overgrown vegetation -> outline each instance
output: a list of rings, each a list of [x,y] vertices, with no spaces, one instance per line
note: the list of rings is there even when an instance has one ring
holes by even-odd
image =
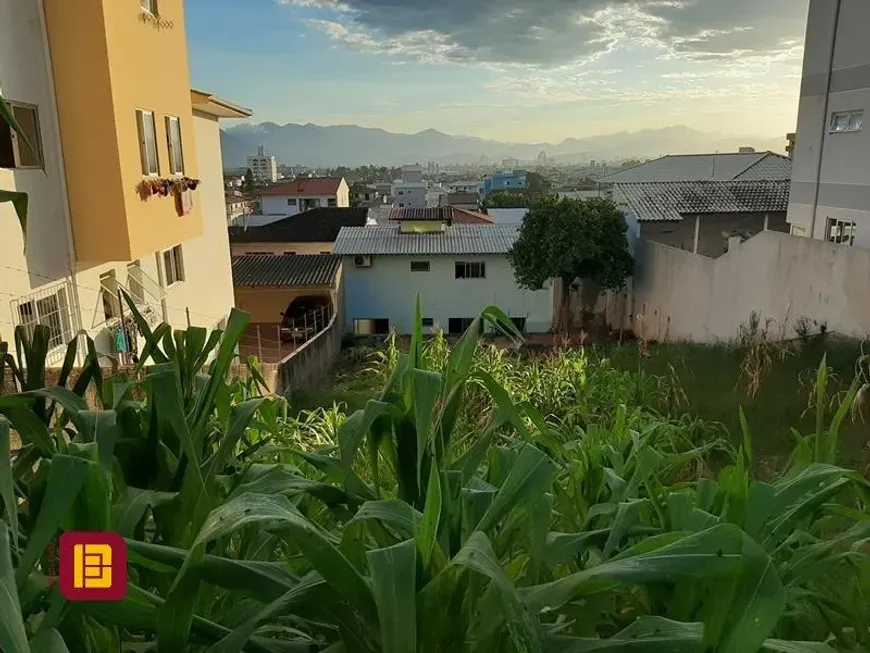
[[[0,398],[0,591],[0,649],[7,653],[34,651],[103,653],[133,646],[138,651],[351,651],[355,652],[688,651],[724,653],[862,651],[870,641],[867,484],[861,475],[836,466],[839,429],[857,405],[862,383],[856,381],[831,411],[820,401],[814,431],[802,436],[787,469],[765,482],[754,475],[756,432],[747,420],[730,462],[713,475],[703,461],[722,446],[718,426],[669,418],[667,404],[684,400],[673,382],[570,352],[517,365],[512,354],[478,346],[484,323],[518,337],[511,322],[496,308],[487,309],[452,348],[439,339],[423,344],[420,310],[408,353],[390,347],[373,365],[381,387],[362,409],[346,417],[334,408],[288,420],[283,400],[259,397],[257,384],[227,378],[247,318],[234,311],[225,332],[144,330],[148,347],[133,377],[105,376],[90,343],[87,366],[71,389],[63,372],[58,387],[43,388],[48,331],[38,326],[32,342],[19,329],[14,357],[2,348],[0,375],[11,368],[21,392]],[[125,535],[131,560],[127,598],[119,603],[66,603],[47,581],[51,543],[60,530],[109,528]],[[10,428],[18,432],[24,447],[10,455]],[[89,409],[82,399],[91,385],[101,406]],[[821,365],[816,382],[823,387],[827,366]]]

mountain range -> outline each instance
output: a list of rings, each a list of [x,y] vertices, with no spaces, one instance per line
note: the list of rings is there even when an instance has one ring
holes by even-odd
[[[431,129],[413,134],[392,133],[382,129],[361,127],[356,125],[336,126],[303,125],[290,123],[283,126],[268,122],[258,124],[244,123],[221,132],[224,167],[229,168],[245,167],[247,156],[255,153],[258,146],[264,145],[269,153],[275,155],[281,165],[303,165],[312,167],[378,165],[398,166],[404,163],[435,161],[443,165],[480,162],[482,158],[497,163],[506,158],[534,161],[542,150],[552,160],[559,163],[585,162],[594,159],[648,158],[670,153],[736,152],[741,146],[750,146],[760,150],[782,151],[786,139],[703,132],[683,126],[678,126],[581,138],[569,138],[559,143],[508,143],[466,136],[453,136]]]

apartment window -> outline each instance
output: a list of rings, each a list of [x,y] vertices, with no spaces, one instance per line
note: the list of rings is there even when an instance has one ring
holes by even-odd
[[[846,221],[831,219],[829,218],[827,222],[826,236],[826,240],[833,243],[853,245],[858,223],[851,221]]]
[[[404,206],[404,203],[400,203],[399,206],[400,208],[404,208],[405,204]]]
[[[157,0],[140,0],[140,5],[142,10],[151,14],[155,16],[158,15],[157,4]]]
[[[181,134],[180,119],[177,117],[166,116],[166,122],[167,140],[169,155],[170,174],[184,175],[184,161]]]
[[[486,272],[485,263],[481,262],[457,262],[455,265],[455,279],[461,279],[486,278]]]
[[[861,131],[863,126],[863,110],[855,110],[851,111],[837,112],[832,114],[830,129],[831,133],[850,132],[854,132]]]
[[[50,331],[49,344],[50,348],[61,347],[72,339],[70,312],[65,289],[61,289],[56,292],[38,299],[33,299],[20,304],[17,309],[20,323],[32,338],[37,325],[43,325],[48,327]]]
[[[288,198],[287,201],[287,205],[290,206],[297,206],[297,199],[295,198]]]
[[[430,272],[430,261],[412,261],[410,264],[410,268],[411,272]]]
[[[23,139],[4,121],[0,119],[0,168],[43,168],[43,155],[37,106],[16,103],[7,101],[13,116],[26,137],[29,144]]]
[[[150,176],[159,174],[159,166],[154,112],[140,110],[136,110],[136,115],[140,146],[140,153],[143,175]]]
[[[182,249],[181,245],[177,245],[171,249],[164,252],[163,256],[165,279],[166,286],[170,286],[176,283],[184,281],[185,277],[184,271]]]
[[[401,196],[404,195],[404,191],[403,190],[399,190],[397,194]]]
[[[328,198],[327,201],[327,206],[330,207],[337,207],[337,199],[335,198]]]
[[[140,261],[137,260],[127,265],[127,287],[133,298],[141,303],[145,302],[145,292],[143,278],[143,273]]]
[[[451,335],[461,335],[469,328],[474,321],[474,318],[449,318],[448,323],[448,333]]]

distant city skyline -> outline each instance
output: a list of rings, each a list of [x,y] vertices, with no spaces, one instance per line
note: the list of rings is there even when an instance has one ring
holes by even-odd
[[[533,12],[525,0],[444,0],[438,4],[415,0],[186,0],[192,84],[254,108],[257,121],[328,125],[353,124],[409,134],[431,128],[447,133],[514,142],[559,142],[566,138],[659,128],[678,124],[709,132],[772,136],[795,130],[807,0],[685,0],[678,2],[647,0],[537,0]]]

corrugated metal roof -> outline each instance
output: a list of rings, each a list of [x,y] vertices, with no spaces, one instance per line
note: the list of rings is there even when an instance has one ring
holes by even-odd
[[[232,257],[232,267],[234,286],[329,286],[333,283],[340,265],[340,258],[332,255],[281,255],[254,254]]]
[[[617,201],[624,202],[640,221],[680,221],[684,215],[726,213],[751,213],[784,212],[788,209],[790,182],[786,181],[696,181],[685,182],[620,183],[615,186],[614,196]]]
[[[774,180],[789,180],[791,176],[791,160],[781,155],[770,152],[686,155],[670,155],[602,177],[599,182],[606,183],[670,182],[675,181],[731,181],[739,179],[752,168],[760,164],[764,163],[749,179]]]
[[[473,225],[455,224],[442,232],[428,233],[401,233],[397,226],[346,227],[341,230],[333,247],[333,254],[338,255],[448,255],[505,254],[511,249],[519,234],[519,225]]]

